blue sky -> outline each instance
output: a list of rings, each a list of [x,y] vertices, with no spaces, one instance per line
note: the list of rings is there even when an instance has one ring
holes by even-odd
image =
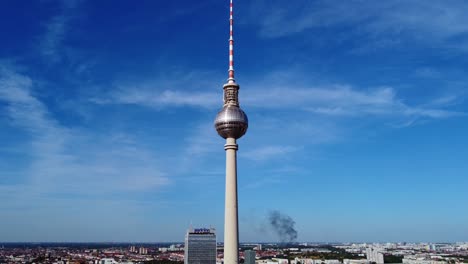
[[[235,57],[236,79],[241,86],[239,102],[250,118],[249,132],[238,142],[240,241],[274,241],[279,240],[268,227],[266,215],[272,210],[279,210],[295,219],[299,241],[468,241],[468,124],[468,75],[468,2],[462,1],[310,1],[255,0],[235,2]],[[228,1],[43,1],[3,1],[0,5],[0,203],[0,241],[182,241],[187,226],[215,226],[222,241],[224,209],[224,142],[213,129],[213,120],[222,103],[222,86],[227,80]]]

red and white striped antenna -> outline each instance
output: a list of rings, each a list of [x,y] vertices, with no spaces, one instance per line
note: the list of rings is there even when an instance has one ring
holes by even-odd
[[[228,82],[231,83],[235,83],[234,74],[234,58],[233,60],[234,52],[234,48],[233,29],[233,23],[234,25],[233,16],[233,0],[230,0],[230,29],[229,48],[229,71],[228,69],[229,75]]]

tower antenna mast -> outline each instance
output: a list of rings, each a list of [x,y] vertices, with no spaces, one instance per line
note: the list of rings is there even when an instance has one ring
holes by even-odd
[[[229,71],[228,69],[229,75],[228,82],[233,83],[235,83],[234,74],[234,40],[233,38],[234,34],[233,27],[234,23],[233,16],[233,0],[230,0],[230,20],[229,18],[230,24],[230,29],[229,48]]]
[[[239,243],[238,220],[237,176],[237,149],[238,151],[237,139],[241,138],[246,133],[248,126],[248,119],[246,114],[239,106],[238,94],[240,86],[236,82],[234,78],[234,62],[233,57],[234,53],[233,24],[233,0],[230,0],[230,27],[229,50],[229,66],[227,83],[223,85],[224,95],[224,103],[223,107],[218,113],[214,121],[215,128],[220,136],[226,140],[224,147],[226,154],[226,169],[225,202],[224,246],[224,264],[239,264]]]

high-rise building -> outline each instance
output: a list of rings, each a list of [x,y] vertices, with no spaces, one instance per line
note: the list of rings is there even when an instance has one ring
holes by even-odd
[[[378,248],[371,247],[366,249],[366,256],[368,261],[377,263],[378,264],[383,264],[384,262],[384,256],[380,249]]]
[[[256,252],[252,250],[248,250],[244,251],[244,263],[247,264],[255,264],[256,258]]]
[[[130,246],[130,247],[129,251],[133,253],[136,252],[136,247],[134,246]]]
[[[238,95],[239,87],[234,78],[234,62],[233,57],[234,53],[233,24],[233,2],[230,0],[230,27],[229,50],[229,66],[227,83],[223,86],[224,94],[224,105],[217,115],[215,121],[215,127],[219,135],[227,141],[224,146],[226,153],[226,178],[225,201],[224,249],[224,264],[239,264],[238,212],[237,193],[237,158],[236,158],[238,147],[236,140],[243,136],[246,132],[248,127],[248,119],[246,115],[239,105]]]
[[[147,250],[146,248],[142,247],[140,247],[139,250],[139,254],[142,255],[146,255],[148,251]]]
[[[217,251],[215,230],[211,228],[210,229],[204,228],[194,229],[190,228],[187,233],[185,239],[185,249],[184,264],[216,264]]]

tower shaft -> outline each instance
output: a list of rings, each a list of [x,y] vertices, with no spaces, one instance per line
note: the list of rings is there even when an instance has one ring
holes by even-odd
[[[226,178],[225,201],[225,211],[224,244],[224,264],[239,264],[239,258],[238,249],[239,247],[238,224],[238,209],[237,186],[237,158],[236,158],[238,146],[236,143],[236,139],[227,137],[225,146],[226,154]]]
[[[214,121],[215,128],[220,136],[226,139],[225,149],[226,153],[226,175],[225,198],[225,215],[224,238],[224,264],[239,264],[239,242],[238,219],[237,173],[237,154],[238,146],[236,140],[240,138],[246,133],[248,126],[248,119],[246,114],[240,107],[238,97],[239,86],[234,79],[234,57],[233,20],[233,1],[230,0],[230,26],[229,49],[229,66],[227,83],[223,86],[224,92],[224,103],[223,107],[218,113]]]

